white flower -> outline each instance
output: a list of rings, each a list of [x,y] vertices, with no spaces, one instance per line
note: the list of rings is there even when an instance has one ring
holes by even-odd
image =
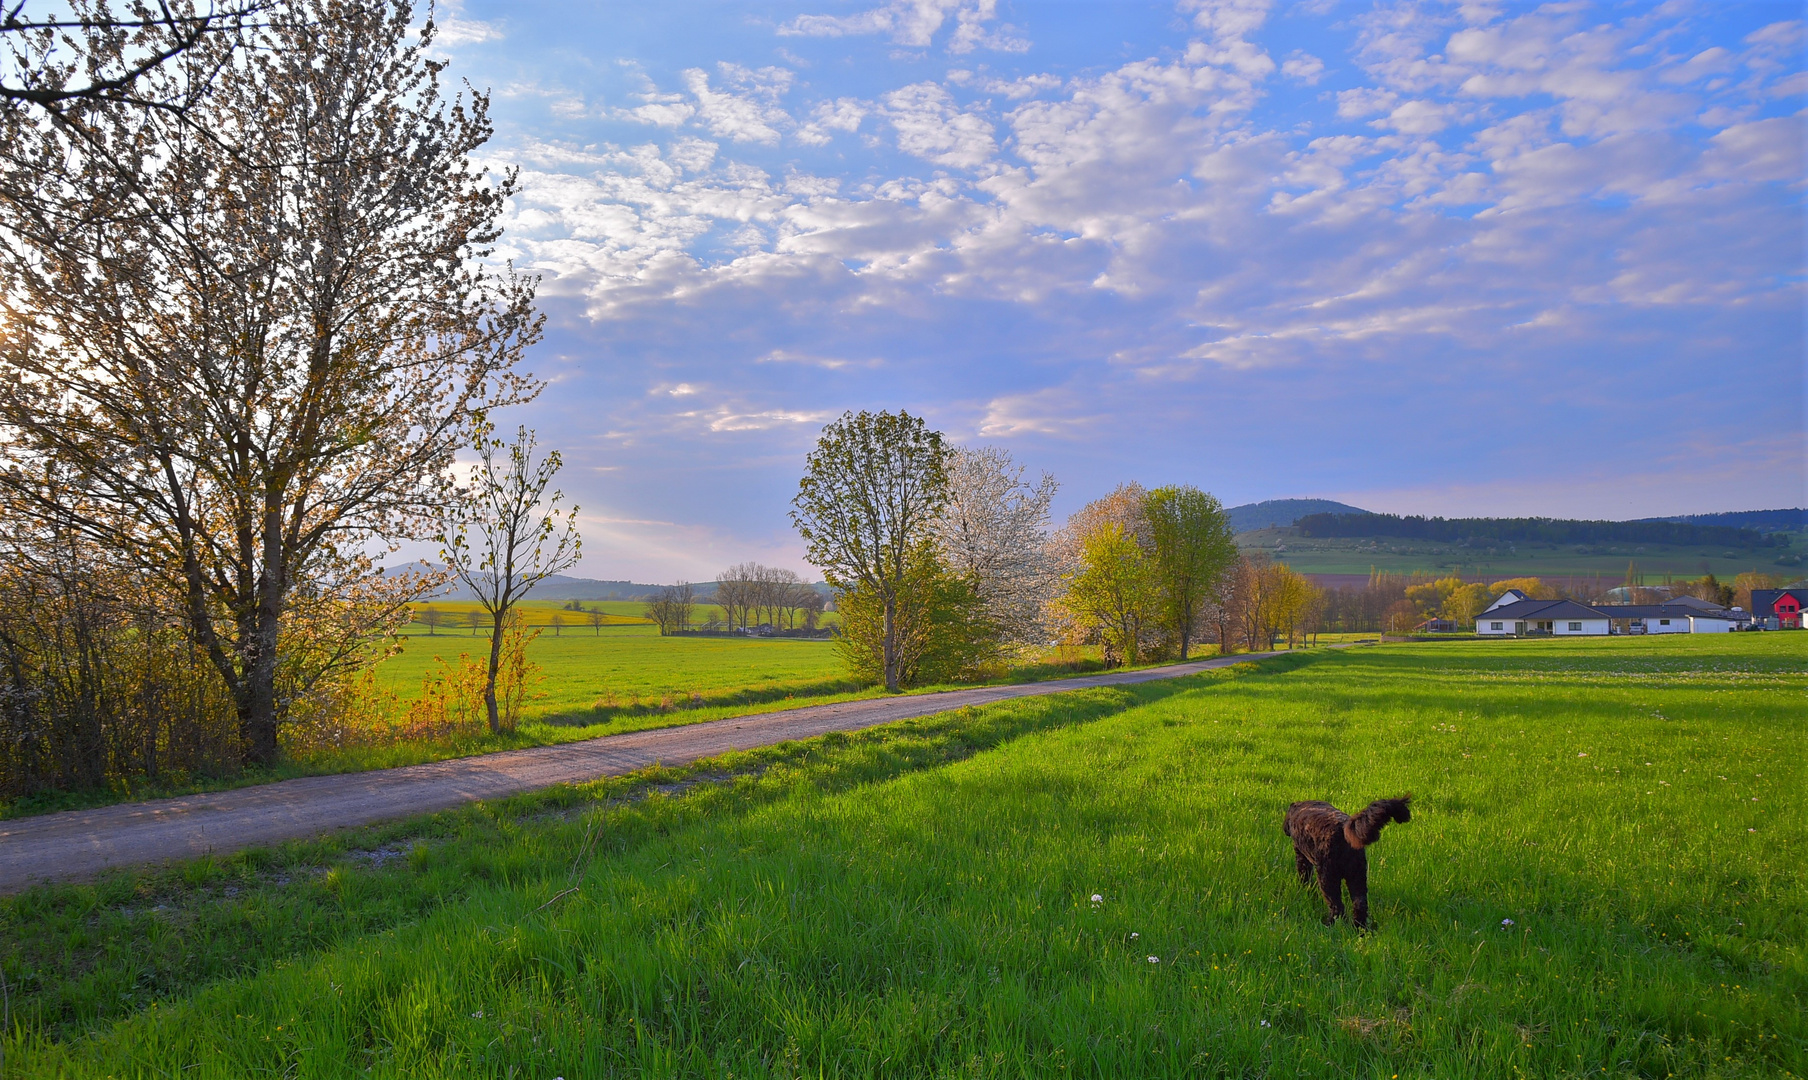
[[[1101,903],[1103,899],[1102,895],[1096,893],[1091,896],[1091,902],[1096,903]]]
[[[1265,1028],[1271,1026],[1270,1022],[1264,1019],[1260,1021],[1260,1026]]]
[[[1140,936],[1140,934],[1136,932],[1132,932],[1130,936],[1132,940],[1138,939]]]
[[[1580,758],[1584,758],[1589,755],[1585,752],[1581,752],[1576,755]]]
[[[1159,963],[1159,957],[1151,955],[1147,959],[1149,963],[1154,964]]]

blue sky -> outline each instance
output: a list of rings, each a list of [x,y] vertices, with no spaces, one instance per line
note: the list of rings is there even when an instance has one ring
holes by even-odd
[[[565,488],[584,506],[585,576],[699,580],[745,557],[804,568],[784,511],[819,427],[845,409],[909,408],[961,443],[999,445],[1061,481],[1060,515],[1124,482],[1194,483],[1232,504],[1288,496],[1335,497],[1376,510],[1461,515],[1639,516],[1804,504],[1803,119],[1808,82],[1800,4],[1100,2],[945,0],[565,4],[468,0],[441,13],[452,73],[494,91],[493,165],[521,170],[504,247],[517,264],[540,273],[550,332],[529,363],[551,386],[516,416],[566,453]]]

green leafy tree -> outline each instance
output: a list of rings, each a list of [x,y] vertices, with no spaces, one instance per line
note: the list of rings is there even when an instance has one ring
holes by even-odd
[[[1107,520],[1081,539],[1078,569],[1068,575],[1067,592],[1058,602],[1075,621],[1095,627],[1104,641],[1107,662],[1138,663],[1147,629],[1162,615],[1162,589],[1156,562],[1121,523]]]
[[[1203,617],[1206,601],[1218,592],[1237,561],[1238,554],[1227,513],[1215,497],[1189,485],[1157,488],[1148,493],[1144,510],[1149,525],[1154,569],[1161,591],[1161,610],[1168,631],[1178,643],[1181,659],[1186,659]]]
[[[985,617],[985,603],[972,577],[951,572],[941,561],[932,547],[925,545],[911,554],[892,614],[896,675],[899,687],[954,681],[974,675],[996,651],[992,627]],[[885,605],[878,591],[859,587],[839,594],[837,604],[841,617],[841,632],[836,639],[837,648],[853,674],[864,681],[879,682],[885,677]]]
[[[907,412],[847,413],[824,428],[793,502],[792,521],[808,546],[807,558],[841,594],[876,605],[877,619],[864,631],[874,634],[880,679],[889,692],[901,687],[904,657],[899,611],[924,609],[925,603],[911,592],[936,579],[919,565],[947,496],[947,450],[941,434]]]

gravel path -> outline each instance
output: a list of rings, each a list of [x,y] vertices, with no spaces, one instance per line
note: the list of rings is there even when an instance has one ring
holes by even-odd
[[[474,800],[497,798],[555,785],[624,774],[653,764],[681,765],[712,756],[1016,698],[1174,678],[1277,654],[1262,653],[1060,680],[845,702],[603,737],[575,743],[504,752],[384,770],[302,778],[226,791],[0,821],[0,894],[16,892],[39,882],[84,879],[108,868],[225,853],[455,807]]]

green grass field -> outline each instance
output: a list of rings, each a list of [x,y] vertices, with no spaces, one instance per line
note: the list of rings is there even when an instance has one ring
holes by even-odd
[[[529,644],[529,658],[542,669],[540,696],[529,705],[528,717],[569,716],[597,711],[610,713],[632,702],[657,702],[663,695],[685,700],[694,692],[710,700],[729,692],[748,691],[765,696],[792,694],[802,697],[853,688],[832,643],[824,640],[674,636],[662,637],[651,626],[620,626],[595,632],[590,628],[564,630],[558,637],[545,630]],[[381,685],[405,697],[418,696],[423,677],[437,668],[439,659],[455,663],[460,655],[487,656],[487,632],[482,637],[413,634],[404,642],[403,652],[384,661],[377,669]]]
[[[13,993],[8,1075],[55,1076],[1354,1076],[1796,1076],[1808,1071],[1808,855],[1804,635],[1773,634],[1565,641],[1459,642],[1314,652],[1212,676],[1009,703],[479,807],[307,844],[21,895],[0,903],[0,962]],[[1390,829],[1371,855],[1373,933],[1321,926],[1322,901],[1297,884],[1279,818],[1289,800],[1325,796],[1344,806],[1413,790],[1415,820]]]

